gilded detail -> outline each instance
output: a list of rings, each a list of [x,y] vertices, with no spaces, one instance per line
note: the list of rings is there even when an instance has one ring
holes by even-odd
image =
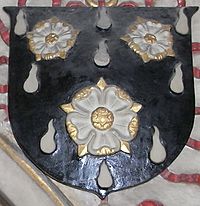
[[[117,88],[117,93],[116,93],[118,96],[120,98],[127,101],[130,101],[130,98],[128,94],[123,90],[119,88],[118,90]]]
[[[67,129],[71,138],[74,140],[76,140],[78,133],[78,131],[76,127],[73,123],[69,121],[69,122],[66,123]]]
[[[89,87],[87,88],[85,88],[75,94],[74,99],[79,100],[81,100],[85,98],[91,93],[91,89],[93,88]]]
[[[101,107],[97,108],[94,112],[93,110],[91,117],[91,121],[93,125],[96,129],[102,130],[106,130],[110,128],[111,128],[112,124],[113,126],[114,117],[111,111],[110,112],[107,108],[103,107]]]
[[[130,153],[130,147],[129,143],[125,141],[121,141],[121,151],[125,152],[126,153]]]
[[[110,155],[116,152],[112,149],[107,147],[102,147],[101,149],[97,150],[97,154],[100,155],[104,155],[105,156],[106,155]]]
[[[155,35],[148,33],[144,36],[145,41],[150,44],[153,44],[157,42],[157,39]]]
[[[61,108],[67,113],[73,112],[74,110],[74,109],[71,103],[67,104],[61,105]]]
[[[89,6],[94,7],[98,7],[99,5],[98,0],[86,0],[86,4]],[[116,6],[118,4],[118,0],[109,0],[105,2],[105,6],[107,7]]]
[[[131,135],[134,136],[137,134],[139,124],[138,123],[138,118],[136,117],[134,117],[129,124],[128,129]]]
[[[142,105],[138,103],[134,102],[132,105],[131,110],[136,113],[140,111],[142,107]]]
[[[104,90],[105,89],[107,85],[104,79],[102,78],[101,77],[97,84],[97,88],[98,87],[102,90]]]
[[[78,146],[78,154],[80,157],[83,156],[88,153],[87,149],[87,145],[82,144],[84,145],[81,144],[79,145]]]
[[[51,33],[45,37],[45,42],[48,44],[53,44],[57,42],[59,38],[59,36],[58,35],[54,33]]]

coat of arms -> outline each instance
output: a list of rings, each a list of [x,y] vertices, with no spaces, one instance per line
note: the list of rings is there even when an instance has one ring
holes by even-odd
[[[112,192],[142,184],[160,173],[176,158],[183,148],[190,134],[193,123],[194,113],[194,98],[191,51],[191,17],[197,8],[184,8],[188,29],[184,34],[178,31],[177,24],[180,8],[82,8],[24,8],[8,7],[4,9],[11,15],[11,33],[9,77],[9,115],[14,135],[18,143],[26,155],[37,167],[56,180],[64,184],[96,193],[101,199]],[[108,186],[100,185],[99,180],[102,165],[106,166],[111,178],[111,184]],[[53,134],[52,140],[55,146],[47,150],[42,149],[42,141],[49,133]],[[18,20],[21,15],[24,22],[19,24]]]

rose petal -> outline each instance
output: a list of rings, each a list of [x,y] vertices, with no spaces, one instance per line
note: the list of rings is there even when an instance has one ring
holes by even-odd
[[[51,34],[51,24],[48,22],[46,22],[42,27],[36,28],[36,32],[42,34],[40,35],[45,35],[45,36],[49,34],[50,32]]]
[[[95,137],[96,134],[94,130],[85,130],[85,133],[83,134],[82,135],[80,131],[78,134],[78,135],[77,139],[73,140],[77,143],[76,144],[80,145],[84,144],[82,145],[87,145],[91,140],[91,139]]]
[[[103,103],[105,106],[110,108],[112,106],[113,102],[115,102],[117,99],[116,93],[117,91],[116,87],[110,86],[106,88],[103,92]]]
[[[88,113],[86,112],[90,113],[93,112],[96,108],[101,106],[100,102],[101,100],[101,92],[100,90],[96,88],[92,88],[91,93],[85,98],[80,100],[78,99],[74,99],[72,100],[72,104],[76,110],[77,110],[81,111],[85,113],[85,112]]]
[[[68,35],[66,34],[71,34],[72,33],[72,29],[71,31],[69,27],[63,27],[61,31],[59,32],[59,36]]]
[[[101,105],[102,95],[102,91],[98,88],[94,88],[96,87],[92,88],[92,92],[91,93],[88,97],[88,102],[90,102],[90,105],[92,109],[97,107],[97,106]]]
[[[157,44],[162,47],[166,49],[167,48],[169,47],[170,43],[167,41],[157,41]]]
[[[143,52],[147,52],[150,47],[151,46],[143,41],[141,44],[139,44],[140,47]]]
[[[109,147],[115,150],[116,151],[118,151],[120,148],[120,142],[118,138],[116,138],[114,134],[110,131],[108,131],[105,135],[106,140],[106,144],[110,146]]]
[[[148,31],[149,33],[154,35],[161,30],[162,26],[159,22],[158,24],[153,22],[149,23],[147,22],[148,27]]]
[[[142,36],[143,36],[148,32],[145,27],[146,26],[144,26],[141,24],[140,23],[137,27],[137,30],[136,31]]]
[[[70,112],[67,116],[67,122],[72,122],[76,127],[78,131],[77,143],[81,144],[85,144],[88,139],[90,135],[90,133],[93,129],[93,126],[91,124],[89,114],[83,115],[79,113],[75,112],[71,113]]]
[[[58,49],[59,47],[59,51],[61,49],[67,48],[67,43],[65,42],[57,42],[56,45]]]
[[[143,38],[144,35],[140,33],[140,32],[136,30],[136,31],[133,32],[128,35],[132,38]]]
[[[42,42],[45,43],[45,37],[43,36],[33,36],[33,41],[36,45],[38,42]]]
[[[90,142],[92,138],[94,138],[96,134],[94,129],[93,131],[91,128],[92,127],[89,127],[85,126],[84,128],[83,126],[81,130],[78,130],[78,136],[76,140],[74,141],[78,144],[84,144],[84,145],[89,143]]]
[[[100,132],[97,131],[96,136],[92,138],[88,145],[88,151],[92,154],[97,154],[97,150],[101,149],[103,147],[107,147],[113,149],[115,150],[113,151],[119,151],[120,149],[120,143],[119,139],[114,136],[111,132],[104,133]]]
[[[158,32],[156,35],[157,40],[160,41],[168,41],[168,40],[170,36],[171,35],[169,31],[165,31],[161,30],[163,31]]]
[[[38,42],[35,44],[35,48],[34,48],[36,52],[37,52],[41,53],[43,50],[45,46],[45,43],[41,41],[42,42]]]
[[[159,53],[161,53],[165,51],[165,49],[157,44],[155,44],[151,46],[149,51],[152,56],[153,54],[153,56]]]
[[[129,108],[131,104],[131,102],[129,101],[124,100],[118,97],[117,92],[117,88],[112,86],[110,86],[104,90],[104,95],[103,99],[104,101],[105,107],[114,112],[118,110],[123,110],[123,109],[128,107]]]
[[[130,122],[133,117],[137,116],[137,114],[133,112],[129,109],[125,108],[127,109],[125,109],[121,111],[116,111],[114,114],[114,122],[113,127],[115,127],[115,125],[117,126],[121,126],[120,125],[125,127],[129,127],[128,126]]]
[[[72,36],[69,32],[68,34],[60,35],[59,38],[59,42],[65,42],[71,38]]]
[[[52,32],[56,33],[58,36],[60,33],[63,29],[63,23],[59,22],[57,22],[57,23],[52,25]]]
[[[143,44],[143,38],[137,37],[135,38],[134,36],[133,41],[133,42],[140,45],[141,44]]]
[[[44,38],[46,36],[41,34],[42,33],[38,33],[35,31],[29,33],[31,34],[33,38],[38,38],[39,37]]]
[[[55,45],[51,46],[50,47],[47,43],[43,51],[42,50],[42,54],[44,54],[53,53],[53,54],[58,52],[59,50],[58,49]]]
[[[119,128],[113,128],[112,131],[113,135],[120,140],[127,141],[131,141],[134,137],[130,135],[129,130],[128,132],[128,128],[126,128],[122,127],[124,128],[117,127]]]

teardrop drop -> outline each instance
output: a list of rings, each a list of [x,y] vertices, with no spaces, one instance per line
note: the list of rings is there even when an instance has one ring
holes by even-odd
[[[52,153],[56,148],[56,144],[54,139],[55,133],[55,129],[53,125],[53,120],[50,120],[49,124],[48,122],[48,130],[46,134],[41,138],[40,145],[41,150],[46,153]]]
[[[183,34],[187,34],[189,31],[188,24],[188,20],[185,14],[184,13],[184,8],[180,8],[179,12],[179,16],[176,26],[176,31],[179,33]]]
[[[97,180],[100,187],[104,188],[108,188],[112,186],[113,182],[113,180],[110,172],[106,163],[105,164],[105,160],[101,165],[100,168],[100,172]]]
[[[94,61],[97,66],[103,67],[107,66],[110,62],[110,57],[107,50],[107,46],[105,42],[107,40],[102,40],[99,44],[99,48],[98,48],[94,57]]]
[[[36,65],[34,64],[32,64],[32,67],[29,73],[29,75],[25,82],[24,83],[24,87],[23,87],[26,92],[28,93],[32,93],[36,91],[37,91],[37,90],[39,86],[37,76],[37,71],[38,69]]]
[[[183,92],[184,90],[183,78],[183,74],[181,69],[181,65],[183,64],[180,63],[175,66],[175,71],[172,78],[170,84],[170,88],[172,92],[173,90],[173,92],[178,94]]]
[[[111,27],[112,23],[111,24],[111,20],[107,12],[107,9],[104,7],[100,7],[98,10],[98,18],[96,26],[100,29],[107,30]]]
[[[26,33],[27,28],[27,24],[24,13],[22,9],[20,9],[18,14],[16,18],[16,24],[14,30],[15,34],[20,35],[22,35]]]
[[[153,145],[150,152],[150,157],[151,161],[153,161],[155,163],[162,163],[166,158],[166,152],[165,147],[161,144],[159,135],[160,136],[158,128],[155,125],[154,128],[155,131],[153,135]]]

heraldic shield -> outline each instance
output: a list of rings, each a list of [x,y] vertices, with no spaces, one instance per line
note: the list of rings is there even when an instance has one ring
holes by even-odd
[[[191,18],[198,8],[193,7],[183,8],[122,8],[118,7],[80,8],[44,8],[29,7],[25,8],[7,7],[5,9],[10,16],[11,22],[9,72],[9,116],[15,138],[26,156],[40,169],[55,180],[67,185],[95,193],[103,200],[109,193],[144,183],[162,172],[179,154],[188,140],[193,125],[194,113],[194,96],[191,49]],[[99,183],[99,178],[103,164],[111,178],[111,184],[106,186]],[[184,18],[183,27],[180,26],[181,14]],[[47,147],[43,146],[48,142],[53,142]]]

